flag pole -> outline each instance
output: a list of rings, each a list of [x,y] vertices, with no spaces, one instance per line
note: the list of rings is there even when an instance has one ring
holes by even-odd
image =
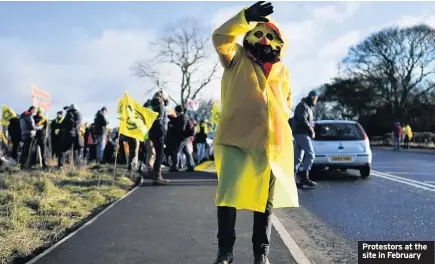
[[[122,120],[123,114],[123,110],[121,113],[120,127],[119,125],[118,132],[116,140],[116,146],[115,157],[114,168],[114,172],[112,182],[112,186],[114,185],[116,174],[117,159],[118,155],[119,147],[120,144],[119,143],[120,133]],[[127,92],[128,91],[125,91],[124,98],[125,99]]]

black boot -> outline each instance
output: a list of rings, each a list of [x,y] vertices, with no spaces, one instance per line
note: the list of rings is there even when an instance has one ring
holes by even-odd
[[[315,182],[314,182],[309,179],[309,171],[301,171],[300,174],[300,183],[298,184],[303,185],[304,185],[312,187],[314,187],[318,184]]]
[[[254,264],[270,264],[266,255],[260,254],[262,255],[254,255]]]
[[[217,259],[215,260],[214,264],[228,264],[233,263],[234,257],[232,252],[228,253],[218,253]]]

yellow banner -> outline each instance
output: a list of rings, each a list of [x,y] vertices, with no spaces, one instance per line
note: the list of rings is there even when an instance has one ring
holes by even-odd
[[[6,126],[8,126],[10,122],[10,119],[16,117],[17,115],[13,110],[8,107],[3,105],[2,108],[2,112],[1,125]]]
[[[212,116],[211,120],[211,124],[216,124],[216,125],[218,124],[220,120],[221,112],[219,109],[217,104],[215,103],[213,106],[212,110],[211,111]]]
[[[145,137],[152,125],[155,120],[158,116],[158,113],[152,111],[146,108],[139,104],[135,101],[125,92],[124,99],[119,100],[118,109],[118,113],[120,112],[121,116],[120,129],[120,134],[136,139],[142,142],[144,141]]]

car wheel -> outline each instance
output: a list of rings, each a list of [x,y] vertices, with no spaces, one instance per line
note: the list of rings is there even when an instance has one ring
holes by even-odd
[[[368,165],[367,167],[364,167],[360,169],[360,174],[362,178],[366,178],[370,176],[371,169]]]

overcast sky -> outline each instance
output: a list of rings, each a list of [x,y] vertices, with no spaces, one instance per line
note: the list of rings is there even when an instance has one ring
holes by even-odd
[[[149,44],[163,27],[186,17],[194,17],[209,27],[210,35],[213,29],[252,2],[0,2],[0,103],[12,107],[17,113],[24,111],[31,103],[31,83],[51,93],[53,106],[52,115],[66,105],[75,103],[82,112],[87,122],[92,120],[95,112],[104,105],[108,107],[111,122],[115,123],[117,101],[126,89],[135,100],[143,103],[150,95],[145,93],[150,84],[134,77],[129,69],[136,60],[148,58],[154,54]],[[291,71],[291,83],[294,94],[293,103],[295,104],[312,89],[334,77],[337,73],[337,64],[347,53],[349,47],[375,31],[390,25],[407,26],[423,22],[435,27],[435,3],[431,2],[274,2],[275,10],[273,17],[278,23],[289,41],[289,48],[284,61]],[[200,97],[220,99],[219,78],[205,89]],[[177,75],[170,68],[167,77],[176,79]],[[218,57],[211,53],[210,64]]]

